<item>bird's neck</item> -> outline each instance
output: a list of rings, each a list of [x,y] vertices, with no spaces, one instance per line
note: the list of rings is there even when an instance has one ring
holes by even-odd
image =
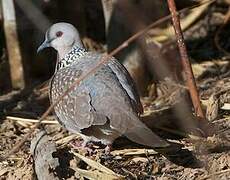
[[[56,71],[68,66],[69,66],[73,63],[75,62],[83,56],[84,56],[87,51],[83,46],[80,47],[76,45],[75,45],[70,49],[65,51],[67,52],[64,55],[59,53],[58,54],[58,58],[56,66]]]

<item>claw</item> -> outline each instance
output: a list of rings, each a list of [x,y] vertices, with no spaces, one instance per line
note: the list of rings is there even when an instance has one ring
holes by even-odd
[[[104,150],[106,155],[109,155],[112,149],[112,145],[110,144],[106,146]]]
[[[76,140],[70,143],[73,147],[73,148],[77,148],[75,149],[86,152],[88,153],[86,154],[90,156],[94,154],[93,144],[90,142],[82,140]]]

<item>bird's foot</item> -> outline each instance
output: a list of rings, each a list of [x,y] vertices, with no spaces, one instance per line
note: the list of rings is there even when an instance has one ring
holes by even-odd
[[[110,145],[108,145],[104,148],[104,152],[101,156],[101,158],[103,158],[105,160],[111,160],[112,157],[113,159],[113,155],[111,153],[112,147],[111,143]]]
[[[106,146],[104,150],[104,151],[106,155],[110,155],[110,153],[112,149],[112,145],[110,144]]]
[[[75,148],[80,148],[84,146],[85,146],[84,140],[80,139],[76,139],[70,142],[70,144]]]
[[[70,143],[73,147],[74,148],[75,148],[80,151],[86,152],[86,154],[90,156],[94,154],[94,152],[93,143],[88,141],[80,140],[76,140]]]

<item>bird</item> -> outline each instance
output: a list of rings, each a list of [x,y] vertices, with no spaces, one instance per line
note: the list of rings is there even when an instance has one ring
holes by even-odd
[[[86,77],[67,94],[54,108],[54,113],[57,118],[58,122],[70,132],[75,133],[80,133],[83,140],[82,147],[86,146],[88,142],[99,142],[104,145],[110,150],[115,139],[123,135],[133,142],[154,148],[159,147],[165,147],[169,145],[166,141],[162,139],[150,130],[140,119],[140,114],[143,113],[143,108],[137,91],[134,82],[125,67],[115,58],[111,57],[108,62],[104,63],[94,72]],[[50,89],[49,96],[51,103],[56,102],[66,91],[73,83],[86,74],[100,62],[104,54],[86,50],[81,40],[78,30],[71,24],[63,22],[59,22],[50,26],[46,32],[44,42],[38,47],[37,52],[39,52],[45,48],[49,47],[54,48],[57,52],[57,57],[55,71],[50,81]]]

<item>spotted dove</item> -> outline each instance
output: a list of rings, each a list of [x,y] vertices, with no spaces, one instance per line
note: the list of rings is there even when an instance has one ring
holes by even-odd
[[[71,91],[54,107],[54,111],[60,124],[64,126],[69,132],[81,133],[85,144],[90,141],[96,141],[106,145],[111,145],[116,138],[122,135],[126,136],[130,140],[140,144],[152,147],[163,147],[168,146],[168,143],[161,139],[156,135],[145,125],[139,119],[139,114],[143,111],[141,103],[132,79],[126,69],[116,59],[112,57],[109,62],[103,64],[93,73],[82,80],[80,84]],[[73,25],[66,23],[56,23],[48,29],[45,36],[45,40],[38,49],[38,52],[47,47],[52,47],[57,51],[58,55],[55,72],[50,83],[50,99],[51,103],[55,102],[77,79],[87,73],[98,64],[103,55],[96,52],[87,51],[82,44],[78,31]]]

